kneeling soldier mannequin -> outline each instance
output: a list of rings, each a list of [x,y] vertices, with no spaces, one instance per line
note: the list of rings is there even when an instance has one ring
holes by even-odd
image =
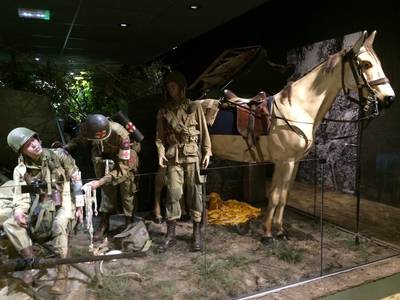
[[[211,154],[211,143],[206,121],[201,105],[195,101],[191,101],[186,98],[186,79],[180,72],[171,72],[165,77],[164,82],[167,103],[157,114],[157,130],[155,142],[158,150],[159,166],[167,168],[167,186],[168,192],[166,204],[167,235],[159,250],[164,251],[176,244],[175,230],[176,222],[181,216],[180,200],[183,195],[183,190],[185,186],[189,212],[193,222],[193,228],[192,251],[198,251],[202,250],[202,241],[200,229],[203,208],[202,199],[202,187],[200,177],[200,167],[207,168]]]
[[[111,120],[100,114],[89,114],[85,122],[80,125],[80,135],[65,146],[67,150],[73,148],[79,143],[90,141],[92,145],[92,158],[97,179],[85,184],[91,186],[93,190],[102,187],[103,192],[100,209],[101,215],[101,222],[94,235],[94,240],[101,240],[109,228],[109,221],[110,215],[116,211],[119,206],[118,199],[118,191],[121,198],[123,212],[125,216],[125,227],[132,223],[135,201],[135,196],[137,189],[135,179],[139,162],[137,153],[140,151],[140,143],[130,140],[129,132],[120,124]]]
[[[83,200],[81,189],[82,184],[79,170],[71,156],[65,151],[61,149],[57,150],[42,148],[40,140],[36,132],[24,127],[19,127],[12,130],[7,138],[8,145],[19,154],[19,163],[15,168],[13,173],[15,188],[13,200],[14,208],[13,216],[6,220],[3,225],[5,233],[15,248],[23,258],[31,260],[34,256],[31,239],[40,241],[52,240],[55,254],[62,259],[68,255],[68,223],[74,219],[82,221]],[[65,294],[67,286],[69,269],[67,265],[58,265],[57,270],[57,277],[49,292],[58,295]],[[28,283],[32,282],[31,271],[25,271],[23,280]],[[71,184],[73,190],[76,191],[75,197],[71,197]]]

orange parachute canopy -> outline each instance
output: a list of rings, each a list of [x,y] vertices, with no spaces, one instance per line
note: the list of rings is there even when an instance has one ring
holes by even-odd
[[[208,216],[208,221],[210,224],[229,225],[235,225],[239,224],[244,223],[251,219],[259,216],[261,212],[261,209],[252,206],[246,203],[235,200],[231,200],[223,201],[218,193],[212,192],[210,194]]]

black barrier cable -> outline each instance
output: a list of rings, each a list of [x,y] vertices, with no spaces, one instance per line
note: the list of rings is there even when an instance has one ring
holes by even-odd
[[[243,168],[251,166],[260,166],[264,165],[266,166],[273,165],[273,162],[259,162],[255,163],[244,163],[236,165],[232,165],[216,167],[208,167],[207,170],[208,172],[216,170],[220,170],[236,168]],[[151,176],[155,176],[162,173],[163,172],[147,172],[149,173],[144,173],[134,174],[133,177],[139,177]],[[83,183],[86,183],[94,180],[98,180],[102,178],[103,177],[92,177],[90,178],[83,178],[81,179]],[[314,158],[310,158],[308,159],[304,159],[297,161],[300,162],[309,162],[317,160]],[[5,186],[3,184],[0,188],[6,188],[19,186],[21,185],[9,185]],[[56,181],[52,183],[59,184],[61,184],[65,182],[63,181]],[[12,181],[12,179],[9,180]]]

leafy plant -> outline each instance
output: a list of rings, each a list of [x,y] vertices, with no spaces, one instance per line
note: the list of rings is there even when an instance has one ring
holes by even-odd
[[[109,116],[121,109],[121,104],[127,108],[126,103],[135,101],[145,96],[161,92],[161,85],[163,74],[170,68],[161,62],[154,62],[150,64],[137,66],[119,65],[116,70],[115,66],[89,65],[82,67],[82,70],[71,72],[67,70],[68,65],[59,65],[49,62],[44,64],[37,62],[30,56],[11,54],[9,61],[0,64],[0,87],[8,88],[41,94],[48,96],[51,104],[58,116],[67,119],[71,119],[77,122],[82,122],[88,113],[99,112]],[[106,88],[111,88],[114,97],[105,100]]]

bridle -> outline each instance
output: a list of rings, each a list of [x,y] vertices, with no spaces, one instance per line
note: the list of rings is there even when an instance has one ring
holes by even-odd
[[[363,52],[356,54],[353,49],[351,49],[344,53],[342,60],[341,77],[342,85],[342,89],[344,94],[346,98],[362,107],[364,112],[368,112],[372,108],[372,112],[369,118],[379,116],[379,109],[377,93],[373,87],[384,84],[389,83],[388,77],[384,77],[374,80],[368,81],[365,76],[359,61],[358,58],[359,54],[363,53]],[[346,89],[344,75],[345,65],[346,61],[348,63],[352,72],[353,77],[357,86],[358,92],[358,100],[350,96],[350,89]],[[368,93],[368,95],[364,97],[363,90],[364,88]]]

